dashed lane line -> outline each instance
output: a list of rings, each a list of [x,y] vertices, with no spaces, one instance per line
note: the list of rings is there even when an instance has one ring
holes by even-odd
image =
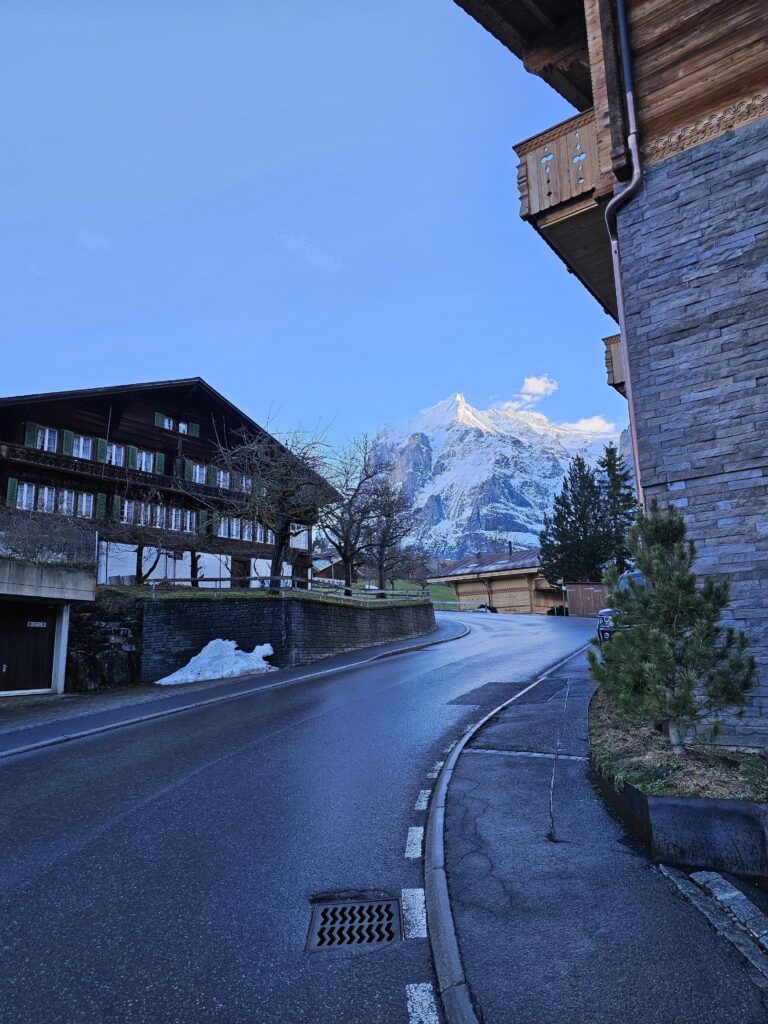
[[[440,1024],[440,1019],[438,1014],[432,983],[416,983],[406,985],[406,995],[409,1024]]]
[[[424,888],[410,888],[401,890],[401,903],[403,914],[404,933],[406,939],[427,938],[427,927],[425,897]]]
[[[436,779],[438,776],[444,764],[444,761],[437,761],[433,766],[430,772],[427,774],[427,778],[432,779]]]
[[[405,852],[405,857],[409,859],[414,859],[421,858],[423,848],[424,828],[421,826],[411,826],[408,830]]]
[[[431,793],[431,789],[420,790],[414,809],[417,811],[425,811],[428,809],[428,805]]]

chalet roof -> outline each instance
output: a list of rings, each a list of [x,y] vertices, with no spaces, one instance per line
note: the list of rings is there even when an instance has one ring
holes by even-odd
[[[185,378],[121,385],[40,393],[6,397],[0,397],[0,407],[22,404],[47,403],[77,399],[107,397],[113,395],[134,395],[138,393],[196,387],[249,426],[260,431],[264,429],[200,377]]]
[[[538,569],[540,565],[540,552],[538,548],[511,552],[511,554],[481,554],[469,556],[454,562],[445,567],[441,572],[433,577],[442,579],[461,576],[508,572],[526,569]]]

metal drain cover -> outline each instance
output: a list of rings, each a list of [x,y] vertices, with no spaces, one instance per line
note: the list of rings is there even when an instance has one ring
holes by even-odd
[[[344,948],[356,948],[390,943],[402,938],[401,916],[399,901],[395,900],[340,900],[314,903],[306,949],[310,951],[334,950]]]

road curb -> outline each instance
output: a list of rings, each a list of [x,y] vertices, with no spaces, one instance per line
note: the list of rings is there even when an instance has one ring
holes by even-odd
[[[532,682],[514,696],[496,707],[478,722],[468,728],[447,757],[436,781],[429,808],[424,855],[425,891],[429,938],[446,1024],[480,1024],[481,1017],[475,1007],[470,988],[464,972],[451,906],[445,862],[444,832],[447,792],[457,762],[466,745],[490,720],[540,683],[556,670],[584,652],[591,645],[585,644],[576,651],[554,663]]]
[[[256,693],[289,686],[364,666],[387,657],[391,657],[426,649],[465,638],[471,631],[470,627],[462,623],[464,631],[454,636],[446,637],[379,653],[350,664],[309,673],[294,679],[258,686],[242,691],[199,700],[172,708],[137,716],[117,722],[104,724],[93,728],[64,733],[36,742],[5,750],[0,750],[0,760],[100,734],[201,708],[252,695]]]

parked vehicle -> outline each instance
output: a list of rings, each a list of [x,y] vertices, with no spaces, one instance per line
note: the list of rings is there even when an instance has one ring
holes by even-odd
[[[617,609],[610,608],[600,609],[597,615],[597,640],[600,645],[611,639],[617,627],[615,618]],[[644,590],[647,584],[644,575],[638,570],[626,570],[618,579],[618,588],[622,590],[628,590],[632,583]]]

